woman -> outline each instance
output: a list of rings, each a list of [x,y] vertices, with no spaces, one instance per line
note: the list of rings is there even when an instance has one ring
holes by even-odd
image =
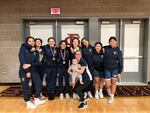
[[[32,37],[27,37],[26,39],[26,43],[22,44],[22,45],[19,52],[19,56],[20,66],[19,73],[22,85],[23,92],[23,96],[27,106],[27,108],[34,109],[38,106],[37,105],[45,103],[45,100],[43,100],[39,99],[42,88],[42,84],[38,73],[37,72],[37,66],[41,65],[38,59],[39,55],[38,57],[37,51],[36,53],[34,46],[35,46],[34,38]],[[34,103],[30,101],[29,88],[29,84],[30,78],[33,82],[32,83],[34,84],[35,88],[35,96]]]
[[[42,41],[43,43],[42,39],[38,38],[36,38],[35,41],[35,49],[36,49],[39,56],[39,62],[41,62],[41,64],[38,68],[38,73],[40,76],[40,78],[43,84],[43,80],[45,72],[45,66],[43,54],[44,54],[42,48]],[[45,95],[44,97],[42,94],[41,92],[41,99],[45,99]]]
[[[70,52],[71,62],[72,60],[75,56],[75,52],[78,50],[81,50],[80,46],[78,45],[80,45],[80,41],[79,38],[75,38],[72,40],[72,44],[70,48]]]
[[[79,38],[75,38],[77,37],[73,38],[71,47],[70,48],[70,61],[72,61],[73,58],[75,58],[75,52],[82,49],[80,48],[79,44],[80,46],[80,42]],[[78,94],[77,96],[74,92],[73,94],[73,98],[76,99],[80,98],[78,96]],[[72,63],[73,62],[71,62],[71,63]]]
[[[54,96],[56,85],[56,74],[57,74],[56,70],[57,66],[56,68],[57,62],[57,57],[58,51],[56,46],[56,42],[54,38],[53,37],[49,37],[51,38],[48,38],[48,43],[47,45],[43,47],[44,57],[46,65],[45,67],[47,68],[45,70],[47,75],[46,78],[46,82],[48,94],[48,99],[50,100],[54,100]]]
[[[82,55],[81,51],[78,50],[77,52],[76,50],[75,57],[77,60],[79,65],[80,63],[81,67],[80,69],[77,68],[73,68],[73,71],[75,71],[81,74],[82,75],[83,83],[85,84],[80,84],[80,83],[79,79],[75,85],[74,90],[78,95],[80,98],[81,103],[80,104],[78,107],[79,109],[83,109],[83,108],[87,107],[87,103],[85,98],[84,97],[84,91],[90,84],[92,79],[92,75],[91,75],[89,70],[88,67],[87,63],[86,62],[82,57]]]
[[[67,48],[67,44],[65,40],[61,40],[63,41],[60,41],[58,53],[57,66],[57,72],[58,80],[58,84],[60,95],[60,99],[63,99],[64,97],[64,93],[66,97],[66,99],[69,99],[70,98],[69,93],[69,76],[67,72],[69,65],[70,57],[69,52]],[[63,84],[65,81],[65,86],[63,86]]]
[[[96,99],[103,98],[103,92],[102,92],[104,84],[104,61],[103,57],[104,59],[102,44],[100,42],[96,42],[95,45],[93,57],[94,71],[93,75],[94,73],[94,79],[95,83],[94,81],[95,85],[95,97]]]
[[[118,47],[117,46],[117,39],[114,37],[110,37],[109,41],[109,45],[104,47],[104,71],[105,75],[106,87],[108,90],[110,87],[111,93],[109,100],[108,98],[108,102],[109,104],[113,103],[114,99],[114,97],[116,90],[116,82],[118,78],[118,75],[120,75],[122,71],[123,67],[123,60],[122,53]]]
[[[93,76],[94,67],[93,69],[93,51],[94,47],[90,45],[88,40],[85,38],[84,37],[81,41],[82,49],[82,55],[84,59],[85,59],[88,65],[90,71]],[[87,89],[86,88],[85,96],[89,95],[88,96],[89,98],[93,98],[93,97],[91,93],[91,92],[93,88],[93,80]]]

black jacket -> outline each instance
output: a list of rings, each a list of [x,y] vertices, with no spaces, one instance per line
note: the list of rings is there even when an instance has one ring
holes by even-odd
[[[67,69],[69,67],[70,55],[70,53],[68,49],[63,50],[59,48],[58,51],[57,65],[60,66],[65,66]],[[63,60],[62,55],[63,53],[63,56],[65,51],[65,64],[63,64]],[[62,52],[62,53],[61,54],[61,52]]]
[[[94,52],[93,57],[93,59],[94,69],[98,71],[104,71],[104,57],[103,53],[98,53]]]
[[[114,48],[113,48],[110,46],[105,46],[104,49],[105,50],[104,53],[104,69],[107,70],[113,70],[118,69],[118,72],[121,73],[123,69],[123,58],[122,53],[118,47]]]
[[[31,46],[27,44],[22,44],[22,45],[19,52],[19,58],[20,64],[19,75],[21,75],[21,76],[26,74],[28,72],[32,72],[30,73],[35,72],[37,71],[37,67],[41,65],[41,62],[39,62],[39,56],[37,51],[31,52],[32,46]],[[23,64],[31,64],[31,67],[27,68],[28,69],[23,69]]]
[[[42,50],[43,48],[44,57],[44,61],[46,65],[46,67],[52,67],[57,65],[58,52],[58,48],[57,47],[53,48],[50,48],[50,46],[48,44],[44,46],[43,46]],[[54,51],[55,48],[55,54],[54,57],[55,55],[54,59],[53,61],[53,56],[52,52],[53,50]],[[52,51],[51,50],[52,49]]]
[[[86,48],[87,47],[82,47],[82,55],[85,60],[87,63],[89,68],[92,68],[93,66],[93,53],[94,47],[90,45]]]

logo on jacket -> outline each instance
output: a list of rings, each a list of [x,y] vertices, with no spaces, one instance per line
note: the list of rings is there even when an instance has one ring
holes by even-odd
[[[114,55],[117,55],[117,53],[118,52],[114,51]]]
[[[92,52],[92,49],[89,49],[89,52]]]

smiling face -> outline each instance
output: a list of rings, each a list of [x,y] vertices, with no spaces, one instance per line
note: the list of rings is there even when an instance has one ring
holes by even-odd
[[[77,47],[79,44],[79,40],[78,39],[74,39],[72,43],[73,45],[73,47]]]
[[[60,45],[61,50],[62,49],[65,49],[66,47],[66,43],[64,42],[63,41]]]
[[[36,40],[35,43],[36,46],[38,47],[42,46],[42,44],[40,40]]]
[[[100,44],[96,44],[95,47],[96,52],[100,53],[99,52],[101,51],[102,47]]]
[[[75,59],[76,57],[77,61],[81,61],[80,60],[82,56],[82,53],[79,51],[78,50],[75,54]]]
[[[56,42],[55,41],[54,39],[50,39],[49,38],[48,43],[50,47],[55,47]]]
[[[109,45],[112,47],[116,47],[117,45],[117,41],[113,39],[112,38],[109,42]]]
[[[85,47],[88,47],[89,43],[86,39],[84,39],[83,38],[82,43]]]
[[[27,45],[28,44],[32,46],[35,46],[35,42],[33,38],[29,38],[27,41]]]

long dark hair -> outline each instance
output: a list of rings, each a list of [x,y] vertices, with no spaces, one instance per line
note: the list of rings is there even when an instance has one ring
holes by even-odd
[[[30,36],[26,38],[25,43],[29,43],[28,42],[29,39],[33,39],[34,41],[34,37]]]
[[[72,43],[71,47],[74,48],[73,46],[73,42],[76,38],[78,41],[78,46],[80,46],[80,42],[79,38],[75,37],[72,39]]]
[[[101,46],[100,54],[103,54],[103,46],[101,42],[96,42],[94,46],[94,53],[98,53],[97,52],[95,48],[96,45],[98,44],[102,45]]]
[[[51,39],[55,41],[56,44],[56,41],[54,37],[50,37],[50,38],[49,37],[47,41],[48,43],[50,39]]]
[[[64,43],[66,44],[66,48],[67,48],[67,44],[66,40],[61,40],[59,44],[59,48],[60,50],[60,46],[63,42]]]
[[[83,41],[84,40],[88,41],[89,44],[89,40],[85,38],[82,38],[81,43],[81,47],[85,48],[85,44],[84,46]]]
[[[53,41],[54,39],[55,45],[53,46],[56,46],[56,41],[54,37],[50,37],[50,38],[49,37],[47,41],[48,43],[51,38]]]

